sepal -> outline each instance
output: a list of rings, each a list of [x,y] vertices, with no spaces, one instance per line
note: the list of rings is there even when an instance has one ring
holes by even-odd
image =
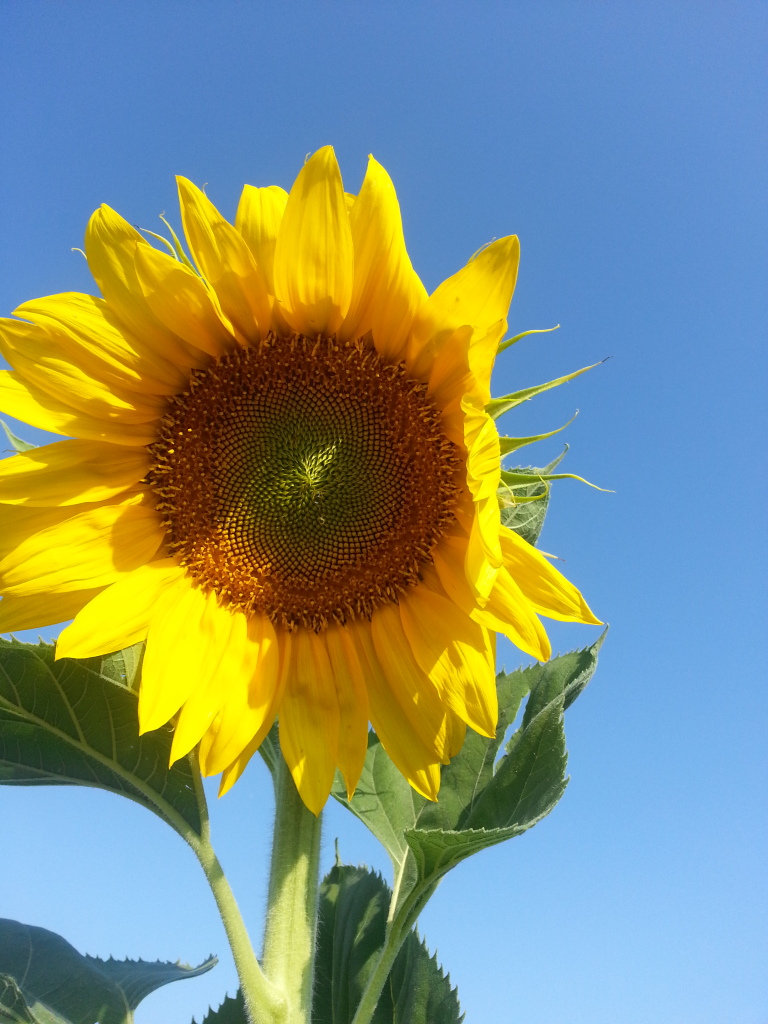
[[[566,383],[586,372],[602,364],[605,360],[601,361],[547,382],[496,398],[492,398],[485,406],[485,410],[493,419],[497,419],[502,415],[526,401],[546,391]]]
[[[28,451],[34,448],[34,444],[25,441],[15,435],[4,421],[0,419],[0,426],[7,440],[14,452],[21,453]]]

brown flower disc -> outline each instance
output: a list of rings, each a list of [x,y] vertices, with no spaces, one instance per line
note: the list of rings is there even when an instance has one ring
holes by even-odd
[[[439,413],[426,394],[426,386],[409,378],[403,367],[384,364],[372,349],[294,335],[288,339],[270,338],[257,347],[233,351],[205,370],[194,371],[189,390],[176,398],[151,448],[153,466],[147,479],[158,496],[170,549],[204,589],[214,588],[223,604],[263,613],[283,627],[307,626],[319,630],[330,621],[366,614],[419,579],[420,569],[452,514],[457,495],[455,446],[441,433]]]

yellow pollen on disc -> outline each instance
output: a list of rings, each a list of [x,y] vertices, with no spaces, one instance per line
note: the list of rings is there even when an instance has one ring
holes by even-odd
[[[456,447],[441,433],[439,412],[426,394],[426,386],[409,378],[403,367],[384,364],[373,350],[362,345],[340,347],[332,340],[295,335],[288,339],[267,338],[260,346],[232,352],[207,369],[194,371],[188,391],[175,397],[150,450],[154,464],[146,480],[158,496],[169,548],[199,585],[216,592],[222,604],[264,614],[287,629],[303,626],[321,630],[329,621],[370,614],[379,603],[396,600],[405,587],[416,583],[437,539],[451,520],[458,492]]]

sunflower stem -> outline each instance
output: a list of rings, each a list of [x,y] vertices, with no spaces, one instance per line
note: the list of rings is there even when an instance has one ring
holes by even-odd
[[[263,959],[264,970],[269,981],[281,991],[287,1002],[285,1017],[280,1018],[282,1024],[310,1024],[317,909],[321,820],[305,807],[283,758],[279,756],[275,770],[276,815],[273,841]]]
[[[395,937],[390,935],[390,940],[382,951],[376,964],[369,978],[351,1024],[369,1024],[372,1019],[381,995],[403,941],[403,937],[399,934]]]
[[[392,898],[384,945],[380,951],[379,958],[370,974],[351,1024],[370,1024],[376,1010],[380,997],[399,952],[403,945],[420,912],[437,887],[436,883],[426,886],[419,886],[413,890],[395,915],[398,900],[397,892],[403,872],[399,872]]]
[[[209,843],[203,841],[195,851],[211,888],[231,947],[249,1020],[253,1024],[275,1024],[286,1019],[284,997],[267,979],[258,962],[237,903],[216,855]]]
[[[196,756],[188,757],[201,820],[200,834],[190,831],[185,832],[185,838],[197,856],[213,894],[229,941],[239,978],[249,1024],[272,1024],[283,1019],[285,1015],[285,1001],[281,993],[270,984],[258,962],[243,919],[233,893],[210,841],[210,826],[207,803]]]

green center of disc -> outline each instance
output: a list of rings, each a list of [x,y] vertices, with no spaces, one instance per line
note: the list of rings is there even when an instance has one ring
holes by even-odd
[[[236,445],[226,432],[221,441],[228,449],[228,456],[218,467],[212,466],[212,485],[218,496],[216,515],[240,552],[259,552],[259,560],[286,575],[295,576],[309,583],[327,573],[366,557],[381,536],[396,527],[407,464],[393,455],[387,440],[386,424],[377,421],[374,412],[349,397],[342,407],[318,413],[308,393],[301,394],[303,409],[291,410],[284,403],[276,416],[265,410],[244,444]]]

